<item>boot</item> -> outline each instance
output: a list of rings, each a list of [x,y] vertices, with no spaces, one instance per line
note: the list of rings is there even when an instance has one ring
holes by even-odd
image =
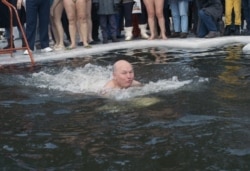
[[[26,45],[24,38],[22,38],[22,47],[25,47]]]
[[[219,36],[219,32],[215,31],[209,31],[209,33],[204,37],[207,38],[211,38],[218,37]]]
[[[103,44],[107,44],[108,42],[108,38],[104,37],[103,38]]]
[[[112,36],[112,42],[119,42],[119,41],[116,36]]]
[[[149,35],[147,33],[147,24],[139,24],[140,32],[142,38],[144,39],[148,39],[149,37]]]
[[[127,41],[132,40],[133,36],[132,32],[133,28],[134,27],[124,27],[125,35],[125,40]]]
[[[234,35],[235,34],[236,35],[240,35],[240,25],[235,25]]]
[[[231,33],[231,25],[227,25],[224,30],[224,36],[229,36]]]
[[[170,37],[173,38],[181,37],[180,36],[180,32],[173,32]]]
[[[3,49],[15,48],[14,41],[13,39],[13,47],[11,47],[11,39],[9,37],[7,40],[7,44]]]

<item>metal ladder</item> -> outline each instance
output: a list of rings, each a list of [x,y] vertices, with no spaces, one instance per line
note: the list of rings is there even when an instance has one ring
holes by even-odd
[[[24,32],[24,30],[20,21],[20,19],[17,11],[15,7],[6,0],[2,0],[2,3],[6,5],[8,7],[10,14],[10,36],[14,35],[13,34],[13,10],[17,20],[18,24],[20,28],[25,44],[23,47],[15,48],[13,46],[13,40],[11,37],[10,41],[10,45],[11,47],[7,49],[0,49],[0,54],[10,54],[12,58],[13,56],[13,52],[17,50],[27,50],[30,58],[31,63],[34,67],[35,63],[35,62],[31,51],[28,44],[26,36]]]

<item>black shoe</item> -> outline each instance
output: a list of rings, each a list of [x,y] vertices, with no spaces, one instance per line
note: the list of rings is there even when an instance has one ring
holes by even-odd
[[[77,46],[78,45],[79,46],[83,46],[84,45],[83,42],[78,42]]]
[[[231,35],[231,25],[227,25],[225,28],[224,32],[224,36],[228,36]]]
[[[175,32],[173,33],[172,33],[170,37],[173,38],[181,37],[180,36],[180,32]]]
[[[10,49],[15,48],[14,40],[12,38],[12,43],[13,43],[11,48],[11,39],[7,39],[7,43],[9,43],[4,47],[2,48],[5,49]],[[11,50],[14,52],[16,52],[16,50]]]
[[[122,35],[117,35],[117,38],[120,39],[124,38],[126,36]]]
[[[240,35],[240,26],[239,25],[235,25],[234,34],[236,35]]]
[[[95,41],[94,41],[89,42],[90,45],[94,45],[99,43]]]
[[[180,34],[180,38],[187,38],[188,34],[189,33],[185,33],[183,32],[181,33]]]
[[[108,43],[108,39],[107,38],[103,38],[103,44],[107,44]]]
[[[212,38],[220,36],[218,35],[220,34],[216,31],[209,31],[209,33],[204,37],[207,38]]]
[[[120,41],[116,38],[118,37],[112,37],[112,42],[118,42]]]
[[[98,38],[94,38],[92,39],[96,42],[100,42],[101,40]]]

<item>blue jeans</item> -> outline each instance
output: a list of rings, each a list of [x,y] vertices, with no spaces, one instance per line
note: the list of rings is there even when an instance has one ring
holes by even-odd
[[[244,17],[246,21],[247,25],[247,29],[250,30],[250,0],[242,0],[242,4],[244,15]]]
[[[173,27],[175,32],[180,32],[187,33],[188,31],[188,13],[189,1],[185,0],[170,0],[170,7],[173,19]]]
[[[49,47],[49,39],[48,28],[49,24],[50,6],[50,0],[26,0],[26,34],[28,43],[31,50],[34,50],[35,42],[36,31],[37,25],[37,18],[39,21],[39,28],[38,26],[40,39],[41,48],[44,48]]]
[[[116,15],[114,14],[110,14],[112,15],[99,15],[100,19],[100,25],[102,33],[103,39],[107,39],[109,35],[109,30],[110,32],[111,37],[116,37],[117,35],[117,24]]]
[[[218,31],[216,21],[211,17],[213,16],[208,15],[203,11],[205,10],[200,9],[202,10],[199,10],[198,14],[200,18],[200,21],[198,29],[198,37],[203,37],[207,35],[209,31]]]

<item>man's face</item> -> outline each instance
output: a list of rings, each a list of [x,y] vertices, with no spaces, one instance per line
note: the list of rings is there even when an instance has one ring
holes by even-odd
[[[122,63],[121,65],[117,66],[116,70],[114,72],[114,79],[119,87],[122,88],[127,88],[131,86],[134,79],[134,73],[133,69],[131,65],[127,63]]]

